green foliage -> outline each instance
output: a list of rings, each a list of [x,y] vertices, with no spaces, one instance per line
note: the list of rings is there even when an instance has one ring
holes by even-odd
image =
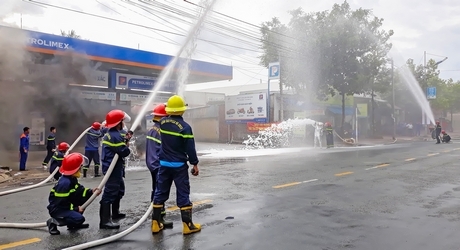
[[[67,37],[80,39],[81,37],[81,36],[77,34],[75,30],[71,30],[67,32],[62,30],[60,31],[61,33],[61,35]]]
[[[286,26],[276,18],[262,24],[262,48],[264,52],[260,59],[260,64],[267,67],[270,62],[281,61],[281,79],[284,84],[297,90],[299,94],[309,95],[313,92],[318,99],[324,99],[328,96],[338,94],[342,96],[342,105],[344,109],[345,95],[350,95],[367,92],[386,92],[389,88],[389,70],[386,66],[387,62],[386,56],[391,47],[387,40],[393,35],[393,31],[387,32],[381,29],[384,20],[373,16],[371,10],[362,9],[352,10],[346,0],[341,4],[335,4],[330,11],[326,11],[311,13],[305,13],[300,8],[290,12],[291,20]],[[342,116],[342,125],[345,116]]]

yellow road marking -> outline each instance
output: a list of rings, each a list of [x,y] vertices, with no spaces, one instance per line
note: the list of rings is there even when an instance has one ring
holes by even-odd
[[[287,187],[294,186],[302,183],[300,182],[291,182],[293,183],[289,183],[281,185],[274,186],[272,187],[276,189],[281,188]]]
[[[389,164],[388,164],[384,163],[386,164],[381,164],[374,167],[368,168],[364,170],[368,170],[375,169],[385,167],[391,165]]]
[[[416,158],[409,158],[405,160],[407,162],[416,160]]]
[[[434,156],[440,154],[438,153],[433,153],[431,154],[426,155],[428,156]]]
[[[452,151],[450,150],[446,150],[444,151],[441,152],[447,153]]]
[[[192,202],[192,203],[194,206],[199,205],[210,203],[213,201],[211,200],[204,200],[200,201]],[[168,211],[172,211],[179,210],[179,207],[175,206],[171,207],[165,209]]]
[[[8,249],[16,247],[30,244],[38,242],[42,241],[41,240],[40,238],[32,238],[30,239],[24,240],[0,245],[0,250]]]
[[[460,150],[460,148],[454,148],[456,149],[452,149],[455,150]]]
[[[334,175],[339,177],[340,176],[342,176],[349,175],[355,173],[353,172],[345,172],[336,174]]]

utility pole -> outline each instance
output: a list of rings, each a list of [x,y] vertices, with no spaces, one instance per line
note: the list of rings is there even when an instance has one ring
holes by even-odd
[[[20,28],[23,29],[23,21],[22,12],[20,15]]]
[[[284,109],[283,92],[283,87],[281,77],[281,59],[279,51],[278,52],[278,59],[280,67],[279,79],[280,97],[280,120],[281,122],[284,121]]]
[[[396,138],[396,125],[395,108],[395,95],[394,78],[394,62],[392,57],[391,62],[391,75],[392,93],[392,98],[393,120],[393,140],[397,139]]]

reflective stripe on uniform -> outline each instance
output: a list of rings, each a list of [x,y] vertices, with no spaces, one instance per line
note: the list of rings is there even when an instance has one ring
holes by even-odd
[[[81,196],[86,197],[86,194],[89,189],[90,188],[85,188],[83,192],[83,195]]]
[[[108,141],[104,141],[106,140],[102,141],[102,143],[111,147],[117,147],[126,146],[126,143],[122,142],[118,143],[112,143]]]
[[[55,138],[47,138],[47,140],[55,140]]]
[[[76,184],[73,190],[72,188],[69,192],[65,193],[57,193],[54,188],[50,191],[55,194],[53,195],[56,197],[61,197],[61,198],[70,196],[71,193],[76,192],[77,187],[78,189],[78,184]]]
[[[51,157],[56,160],[63,160],[65,158],[59,158],[55,156]]]
[[[194,135],[184,135],[180,133],[174,132],[163,130],[160,129],[160,131],[162,134],[166,134],[174,136],[186,138],[191,139],[195,138],[194,137]]]
[[[101,135],[90,133],[91,132],[87,132],[88,135],[90,135],[98,137]]]
[[[161,144],[161,140],[158,139],[154,137],[150,136],[146,136],[146,138],[154,141],[160,144]]]

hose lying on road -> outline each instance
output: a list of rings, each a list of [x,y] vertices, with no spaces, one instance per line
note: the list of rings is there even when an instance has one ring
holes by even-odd
[[[94,247],[101,245],[106,244],[119,239],[125,236],[130,233],[136,229],[144,222],[145,222],[152,212],[153,208],[153,207],[152,203],[149,208],[139,221],[127,229],[121,232],[111,236],[101,239],[77,245],[67,248],[61,249],[64,250],[75,250],[86,249]]]
[[[0,196],[16,193],[32,189],[39,187],[45,184],[52,179],[59,169],[60,168],[56,168],[45,180],[36,184],[25,187],[23,187],[16,189],[9,190],[1,192],[0,191]],[[69,149],[65,154],[65,156],[69,154],[69,153],[78,143],[82,138],[91,128],[91,127],[83,131],[81,134],[74,142],[69,148]],[[0,222],[0,227],[2,227],[1,224]]]

